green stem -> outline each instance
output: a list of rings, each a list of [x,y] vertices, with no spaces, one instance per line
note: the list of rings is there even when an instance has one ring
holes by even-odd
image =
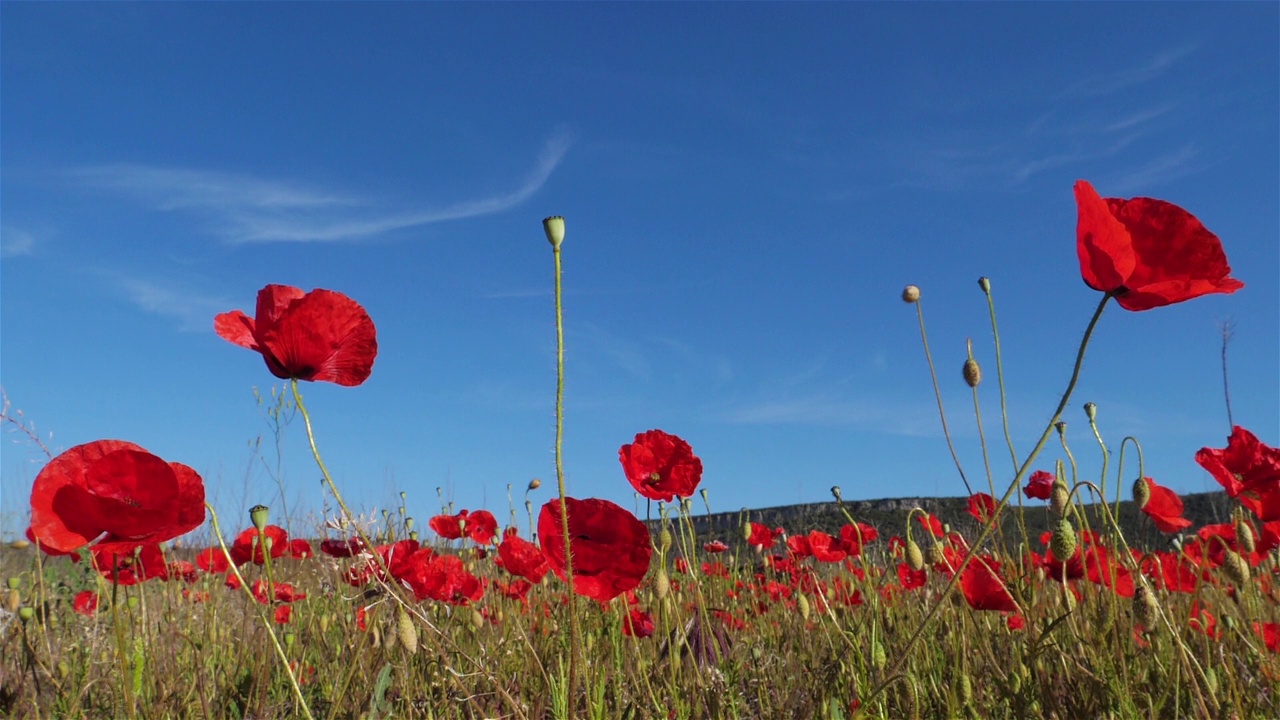
[[[927,334],[923,318],[922,305],[921,301],[917,299],[914,303],[917,310],[918,319],[925,353],[934,389],[943,431],[950,452],[965,487],[967,495],[972,495],[973,492],[964,473],[950,436],[939,386],[927,339]]]
[[[276,653],[288,678],[295,697],[299,704],[305,717],[309,720],[315,720],[301,691],[293,670],[290,668],[288,658],[274,630],[271,619],[267,617],[265,609],[253,594],[250,587],[231,558],[218,522],[216,513],[211,504],[205,503],[210,515],[211,527],[221,549],[229,564],[229,568],[236,576],[244,593],[248,596],[250,604],[254,607],[271,640]]]
[[[999,515],[1007,505],[1012,495],[1019,487],[1024,475],[1046,445],[1073,393],[1082,369],[1085,352],[1093,332],[1111,296],[1105,293],[1088,324],[1078,350],[1071,377],[1056,409],[1046,425],[1041,437],[1019,469],[982,532],[953,574],[947,587],[938,600],[933,603],[886,674],[886,679],[877,684],[868,695],[868,699],[873,698],[883,691],[899,671],[910,651],[919,641],[942,605],[954,590],[963,572],[984,543],[989,539],[998,523]]]
[[[563,465],[563,405],[565,370],[564,365],[564,341],[562,291],[562,269],[560,247],[553,244],[554,272],[554,293],[557,348],[557,375],[555,415],[556,419],[556,432],[554,454],[560,505],[565,558],[565,574],[569,592],[570,632],[570,656],[567,692],[571,702],[576,693],[577,661],[581,651],[581,631],[575,606],[574,580],[569,521]]]

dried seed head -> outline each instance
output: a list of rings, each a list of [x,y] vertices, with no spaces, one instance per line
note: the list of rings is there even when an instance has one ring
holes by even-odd
[[[542,481],[538,478],[532,478],[528,484],[527,489],[529,491],[536,490],[542,486]]]
[[[910,304],[918,302],[921,296],[921,292],[919,287],[914,285],[907,285],[902,292],[902,297],[903,301]]]
[[[14,550],[24,550],[29,547],[31,543],[24,539],[13,540],[9,545],[9,547]]]
[[[1251,572],[1247,561],[1238,553],[1231,550],[1227,550],[1225,556],[1223,566],[1224,571],[1228,578],[1232,580],[1237,586],[1242,586],[1247,584],[1251,577]]]
[[[1087,402],[1083,405],[1086,416],[1091,424],[1096,421],[1097,405],[1092,402]]]
[[[1147,478],[1139,477],[1134,483],[1132,488],[1133,500],[1138,509],[1144,508],[1149,501],[1151,496],[1151,491]]]
[[[834,498],[838,501],[842,500],[841,488],[837,485],[838,486],[832,486],[830,491]]]
[[[924,566],[924,560],[922,552],[918,544],[913,540],[908,540],[906,546],[906,558],[908,566],[914,571],[920,571]]]
[[[1066,562],[1074,555],[1078,546],[1076,533],[1070,521],[1064,518],[1059,521],[1051,537],[1050,548],[1058,562]]]
[[[1139,584],[1135,589],[1133,604],[1135,621],[1149,632],[1155,632],[1157,628],[1157,622],[1159,615],[1159,607],[1158,602],[1152,590],[1144,584]]]
[[[565,232],[565,219],[561,216],[551,216],[543,220],[544,231],[548,240],[552,246],[554,250],[558,251],[564,238]]]
[[[962,373],[966,384],[972,388],[976,388],[981,381],[982,377],[980,366],[975,359],[969,358],[964,362]]]
[[[408,654],[413,655],[417,653],[419,637],[417,627],[409,613],[405,611],[403,607],[397,608],[397,633],[400,643]]]
[[[989,295],[991,287],[989,278],[984,276],[979,278],[978,282],[979,286],[984,293]]]

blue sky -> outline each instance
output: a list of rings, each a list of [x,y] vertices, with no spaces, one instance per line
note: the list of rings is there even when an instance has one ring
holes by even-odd
[[[1100,463],[1080,406],[1091,399],[1112,449],[1128,434],[1142,440],[1149,476],[1184,493],[1215,487],[1192,459],[1197,448],[1226,443],[1218,324],[1235,321],[1229,364],[1235,419],[1271,444],[1280,443],[1280,208],[1280,8],[1275,4],[892,4],[736,5],[514,4],[2,4],[0,222],[3,236],[0,385],[55,450],[102,438],[124,438],[200,471],[216,504],[232,514],[259,501],[279,505],[275,467],[297,512],[315,510],[322,496],[299,417],[285,425],[278,448],[266,410],[253,395],[279,386],[258,357],[213,335],[215,313],[251,307],[265,283],[336,289],[363,303],[378,326],[380,351],[371,379],[361,387],[303,386],[325,460],[352,502],[364,508],[393,507],[407,491],[410,513],[426,519],[445,499],[506,517],[506,486],[553,480],[555,359],[551,256],[539,220],[565,215],[566,457],[569,493],[636,505],[616,458],[619,445],[655,426],[686,438],[705,462],[704,486],[716,511],[828,500],[834,484],[850,499],[964,493],[941,434],[913,309],[898,298],[905,283],[919,284],[950,420],[968,476],[986,488],[971,398],[959,375],[968,337],[987,374],[980,395],[996,484],[1003,490],[1012,468],[1000,429],[990,325],[976,278],[990,276],[999,314],[1014,444],[1025,453],[1054,408],[1097,295],[1079,280],[1072,183],[1088,178],[1103,196],[1152,196],[1183,205],[1220,236],[1243,291],[1136,314],[1113,305],[1103,317],[1067,420],[1082,477],[1097,477]],[[20,530],[41,453],[7,430],[0,468],[3,531]],[[1053,446],[1037,466],[1050,469],[1063,452]]]

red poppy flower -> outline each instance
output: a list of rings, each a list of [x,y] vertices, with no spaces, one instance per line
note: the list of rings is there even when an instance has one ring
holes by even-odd
[[[1135,590],[1134,582],[1130,571],[1113,558],[1106,548],[1100,545],[1091,545],[1080,550],[1083,557],[1086,577],[1092,582],[1111,588],[1118,596],[1128,598],[1133,597]]]
[[[484,593],[483,583],[466,570],[461,559],[452,555],[436,555],[428,549],[421,549],[411,556],[409,566],[403,574],[396,576],[413,590],[419,601],[429,598],[455,605],[463,605],[481,600]]]
[[[263,539],[256,528],[250,527],[241,532],[234,541],[230,551],[231,560],[237,565],[242,565],[249,562],[259,565],[265,564],[265,556]],[[290,548],[287,531],[275,525],[266,525],[261,533],[265,540],[265,546],[269,548],[269,554],[272,559],[280,558],[288,552]]]
[[[285,624],[290,623],[292,611],[292,606],[288,605],[281,605],[276,608],[274,612],[274,622],[277,624]]]
[[[655,630],[655,626],[653,621],[649,614],[638,609],[631,609],[629,613],[625,616],[622,629],[624,635],[640,638],[646,638],[652,636]]]
[[[99,602],[99,598],[96,592],[87,590],[79,593],[75,596],[73,603],[73,609],[76,613],[87,616],[91,616],[97,612]]]
[[[649,499],[671,502],[674,496],[688,497],[692,495],[700,481],[703,470],[701,460],[693,454],[691,446],[681,438],[656,429],[636,435],[634,442],[620,447],[619,458],[628,480],[641,495]]]
[[[1180,532],[1192,525],[1191,521],[1182,517],[1184,506],[1182,501],[1174,491],[1159,485],[1150,478],[1141,478],[1147,485],[1150,491],[1150,496],[1146,504],[1141,507],[1141,511],[1151,518],[1156,526],[1161,532],[1170,533]]]
[[[897,568],[899,583],[903,590],[909,590],[922,587],[926,584],[927,578],[927,574],[924,569],[918,570],[912,570],[908,564],[904,563],[900,563]]]
[[[361,385],[370,375],[377,352],[375,327],[367,312],[357,303],[341,293],[320,289],[305,293],[299,288],[281,285],[268,285],[258,293],[255,317],[250,319],[240,309],[217,315],[214,321],[215,330],[220,337],[232,343],[261,353],[271,373],[280,378],[331,382],[345,386]]]
[[[321,552],[332,557],[339,558],[351,557],[359,553],[363,548],[363,544],[359,537],[353,537],[346,541],[334,539],[327,539],[322,541],[320,546]]]
[[[840,546],[851,558],[860,556],[864,544],[878,539],[878,531],[874,527],[858,521],[855,525],[847,523],[840,528]]]
[[[991,610],[1005,612],[1018,612],[1018,607],[1007,587],[1000,577],[998,561],[986,556],[975,557],[961,574],[960,583],[965,599],[972,608],[978,610]]]
[[[1263,643],[1272,653],[1280,653],[1280,623],[1269,622],[1263,623],[1255,621],[1252,625],[1253,630],[1263,642]]]
[[[649,568],[652,550],[649,530],[626,509],[606,500],[593,498],[584,500],[566,498],[575,592],[603,603],[639,585]],[[557,576],[565,580],[565,549],[560,502],[556,499],[548,502],[542,507],[538,522],[538,538],[543,552]]]
[[[162,552],[157,544],[151,543],[139,546],[133,545],[100,543],[91,547],[91,558],[93,566],[104,578],[120,585],[132,585],[155,578],[168,580],[168,567]]]
[[[311,545],[307,540],[298,538],[290,540],[288,550],[290,558],[295,559],[305,559],[313,556],[313,551]]]
[[[195,563],[197,567],[206,572],[211,573],[219,573],[226,572],[229,568],[229,562],[226,555],[221,548],[210,547],[203,550],[197,555]]]
[[[488,510],[482,510],[472,513],[467,510],[463,510],[456,515],[438,515],[431,518],[428,525],[439,535],[443,538],[452,540],[468,537],[478,544],[485,545],[492,541],[497,531],[497,520]]]
[[[728,550],[728,545],[719,540],[713,540],[706,543],[703,546],[704,551],[713,554],[717,554],[725,552]]]
[[[994,513],[997,503],[991,495],[986,493],[977,493],[970,496],[968,500],[967,512],[972,516],[980,523],[986,523]]]
[[[1053,484],[1055,480],[1055,476],[1045,471],[1037,470],[1032,473],[1023,491],[1028,498],[1047,500],[1051,497]]]
[[[1203,448],[1196,453],[1195,460],[1223,486],[1229,496],[1237,499],[1261,521],[1280,520],[1280,450],[1262,443],[1250,431],[1236,425],[1229,438],[1227,447],[1222,449]]]
[[[1125,310],[1140,311],[1180,302],[1211,293],[1232,293],[1243,287],[1243,283],[1229,276],[1230,269],[1219,238],[1204,227],[1198,219],[1180,207],[1164,201],[1141,197],[1131,199],[1101,198],[1087,181],[1079,181],[1074,185],[1078,209],[1077,250],[1084,281],[1093,289],[1112,294]]]
[[[761,523],[751,522],[749,526],[750,528],[750,535],[748,539],[748,544],[757,548],[766,549],[772,547],[778,535]]]
[[[198,578],[198,572],[196,567],[191,562],[180,560],[169,562],[167,570],[169,579],[180,579],[188,584],[196,582]]]
[[[539,583],[551,568],[550,564],[538,546],[519,537],[513,527],[504,534],[504,538],[498,548],[498,556],[500,563],[508,572],[524,578],[532,583]]]
[[[159,543],[189,532],[203,523],[205,514],[203,481],[193,469],[178,463],[168,463],[134,444],[117,440],[100,440],[71,448],[50,461],[36,477],[31,494],[31,532],[42,548],[62,553],[72,552],[101,537],[104,542],[125,542],[135,544]]]
[[[923,528],[931,533],[935,537],[941,538],[944,534],[944,529],[940,519],[931,514],[926,513],[922,515],[916,515],[917,520]]]
[[[816,561],[823,562],[838,562],[846,558],[847,553],[842,548],[840,541],[836,540],[829,535],[817,530],[809,532],[808,539],[809,549]]]

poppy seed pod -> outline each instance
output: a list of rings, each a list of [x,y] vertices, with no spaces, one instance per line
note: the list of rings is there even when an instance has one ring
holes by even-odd
[[[972,358],[968,358],[964,363],[962,372],[964,380],[969,387],[976,388],[981,382],[982,376],[980,367],[976,360]]]
[[[527,490],[530,491],[536,490],[541,487],[542,481],[538,478],[533,478],[528,484]]]
[[[944,564],[946,561],[946,557],[941,544],[935,542],[930,546],[929,555],[929,559],[930,563],[935,565]]]
[[[1086,402],[1083,407],[1088,420],[1092,423],[1096,420],[1097,405],[1092,402]]]
[[[558,251],[564,238],[565,232],[565,222],[563,216],[551,216],[543,220],[544,231],[548,240],[552,246],[554,250]]]
[[[902,297],[903,301],[910,304],[918,302],[921,296],[921,292],[919,287],[914,285],[907,285],[902,292]]]
[[[978,283],[980,288],[985,294],[989,294],[991,287],[989,278],[984,276],[979,278]]]

